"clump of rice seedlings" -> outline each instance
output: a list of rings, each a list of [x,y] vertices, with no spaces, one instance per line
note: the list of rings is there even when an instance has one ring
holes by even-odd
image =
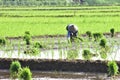
[[[102,33],[101,33],[93,33],[93,36],[95,40],[93,41],[97,41],[104,36],[103,35]]]
[[[91,50],[89,50],[85,49],[87,50],[83,50],[82,57],[86,60],[90,60],[93,56],[93,54],[89,51]]]
[[[30,45],[31,36],[29,31],[26,31],[24,36],[23,39],[25,42],[26,40],[26,45]]]
[[[108,76],[114,76],[118,74],[119,72],[119,68],[116,62],[114,61],[109,61],[107,65],[108,65]]]
[[[92,39],[92,35],[91,31],[87,31],[86,33],[89,38],[90,41]]]
[[[33,55],[34,56],[38,55],[40,51],[39,50],[38,48],[28,48],[23,52],[26,54]]]
[[[59,52],[60,59],[62,59],[62,53],[63,53],[61,49]]]
[[[35,42],[34,45],[35,48],[43,48],[43,47],[40,42]]]
[[[106,39],[102,39],[101,38],[100,43],[99,45],[104,48],[106,47],[106,43],[107,43]]]
[[[26,67],[22,69],[19,75],[19,79],[22,80],[32,80],[32,74],[29,68],[27,67]]]
[[[11,65],[10,66],[10,74],[11,78],[17,78],[21,69],[21,65],[19,61],[13,61]]]
[[[112,28],[110,29],[111,35],[111,37],[114,37],[115,32],[114,28]]]
[[[84,40],[80,37],[73,37],[71,41],[71,42],[75,42],[78,43]]]
[[[102,49],[103,50],[101,51],[106,53],[110,51],[110,47],[108,46],[107,45],[107,40],[105,39],[101,39],[99,45],[100,45]]]
[[[105,49],[103,49],[100,51],[100,55],[102,59],[106,59],[107,57],[107,51],[106,53]]]
[[[0,45],[5,45],[6,43],[6,39],[1,37],[0,40]]]
[[[72,59],[76,59],[79,55],[79,54],[78,50],[74,49],[70,49],[72,50],[68,50],[67,53],[67,59],[72,60]]]
[[[83,39],[79,37],[72,34],[71,35],[70,40],[68,40],[68,43],[74,42],[78,42],[83,41]]]

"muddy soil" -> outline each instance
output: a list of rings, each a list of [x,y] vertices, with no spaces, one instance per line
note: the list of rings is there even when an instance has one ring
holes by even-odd
[[[33,39],[40,38],[55,38],[62,37],[66,37],[66,35],[40,35],[36,36],[32,36]],[[17,37],[6,37],[6,39],[15,40],[22,39],[23,37],[24,36],[19,36]],[[107,37],[111,37],[111,33],[105,32],[107,33],[103,33],[103,35]],[[114,37],[119,38],[120,36],[120,32],[116,32],[114,36]],[[84,37],[88,36],[86,34],[82,34],[78,36]]]
[[[10,79],[10,75],[9,70],[11,62],[17,60],[21,63],[22,67],[29,66],[29,67],[31,70],[33,75],[31,76],[35,79],[32,80],[111,80],[112,77],[108,77],[107,72],[107,61],[92,61],[76,60],[49,60],[45,59],[47,60],[35,59],[19,59],[3,58],[1,59],[0,60],[0,79],[6,79],[6,80]],[[120,77],[118,76],[117,76],[112,79],[118,80]],[[117,63],[120,68],[120,62],[117,62]]]
[[[98,61],[100,60],[96,61],[92,61],[78,60],[55,60],[43,59],[45,60],[41,59],[17,59],[5,58],[1,58],[0,61],[0,69],[9,69],[10,67],[11,62],[17,60],[21,63],[21,65],[25,67],[26,66],[30,66],[28,67],[32,70],[47,71],[66,71],[81,72],[94,72],[107,73],[107,61]],[[120,62],[117,62],[119,67],[120,67]]]

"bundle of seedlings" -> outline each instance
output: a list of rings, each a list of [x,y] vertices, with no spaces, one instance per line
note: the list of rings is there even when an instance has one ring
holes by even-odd
[[[107,45],[107,40],[105,39],[101,39],[99,44],[101,47],[102,52],[100,53],[105,52],[103,53],[108,53],[110,51],[110,47],[108,46]]]
[[[36,48],[43,48],[43,47],[40,42],[35,42],[33,46]]]
[[[103,34],[101,33],[93,33],[94,41],[99,41],[103,36]]]
[[[112,28],[110,29],[111,35],[111,37],[114,37],[115,33],[115,32],[114,28]]]
[[[6,39],[2,37],[0,37],[0,45],[5,45],[6,43]]]
[[[101,39],[99,44],[101,47],[100,51],[100,55],[102,59],[106,59],[107,57],[107,53],[111,52],[110,51],[110,47],[108,46],[107,45],[107,40],[105,39]]]
[[[90,60],[93,56],[93,55],[90,51],[90,50],[85,49],[84,51],[83,49],[82,57],[86,60]]]
[[[107,57],[107,51],[106,53],[105,49],[101,49],[100,53],[100,57],[103,59],[106,59]]]
[[[12,79],[14,79],[18,77],[19,76],[19,72],[20,72],[22,68],[21,67],[21,63],[20,65],[19,61],[13,61],[10,66],[10,75]]]
[[[32,74],[29,68],[30,67],[25,67],[20,71],[19,78],[21,80],[32,80]]]
[[[116,62],[114,61],[109,61],[107,65],[108,67],[108,76],[113,76],[118,75],[119,71],[119,68]]]
[[[88,37],[90,41],[92,39],[92,35],[91,31],[87,31],[86,34]]]
[[[30,45],[31,41],[31,36],[29,31],[26,31],[24,36],[23,39],[25,42],[26,40],[26,45]]]
[[[21,68],[21,65],[19,61],[13,61],[10,66],[10,75],[12,80],[17,80],[15,79],[24,80],[32,80],[32,74],[29,68],[27,67],[25,67]]]
[[[27,54],[35,56],[39,54],[39,52],[40,52],[38,48],[32,47],[28,47],[30,48],[26,48],[24,51],[24,54]]]
[[[79,57],[79,51],[76,49],[71,49],[67,51],[67,59],[69,60],[73,60]]]

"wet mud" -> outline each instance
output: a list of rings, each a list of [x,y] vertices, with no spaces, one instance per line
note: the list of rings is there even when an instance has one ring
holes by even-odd
[[[5,58],[1,58],[0,61],[0,69],[9,69],[10,67],[11,62],[17,60],[20,62],[23,67],[28,66],[30,66],[28,67],[32,70],[47,71],[65,71],[80,72],[94,72],[107,73],[107,61],[102,61],[96,60],[98,61],[93,61],[77,60],[57,60],[43,59],[45,60],[41,59],[17,59]],[[120,62],[118,62],[119,67],[120,66]]]

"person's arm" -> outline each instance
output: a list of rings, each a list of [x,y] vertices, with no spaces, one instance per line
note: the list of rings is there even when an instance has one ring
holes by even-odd
[[[67,35],[67,39],[69,43],[70,41],[70,31],[68,31]]]
[[[67,38],[70,38],[70,31],[68,31],[67,36]]]

